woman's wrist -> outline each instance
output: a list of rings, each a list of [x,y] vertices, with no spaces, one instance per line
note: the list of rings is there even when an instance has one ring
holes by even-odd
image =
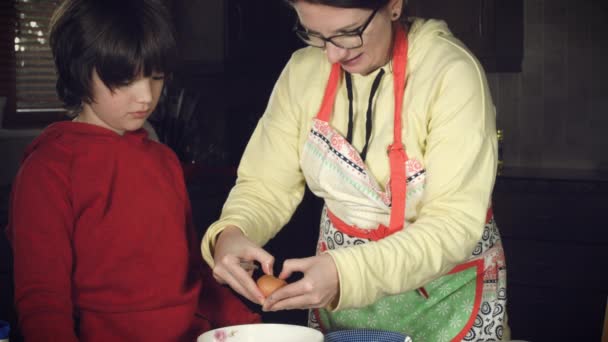
[[[244,234],[240,228],[234,225],[227,225],[219,231],[216,235],[214,240],[215,240],[211,246],[210,250],[215,259],[215,252],[217,249],[218,244],[223,240],[237,235],[244,236]]]
[[[241,229],[238,227],[234,225],[229,225],[225,227],[217,234],[216,239],[216,245],[222,237],[226,238],[227,237],[237,235],[244,235]]]

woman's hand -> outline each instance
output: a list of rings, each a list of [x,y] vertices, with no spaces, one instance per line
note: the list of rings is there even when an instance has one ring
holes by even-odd
[[[288,278],[293,272],[300,272],[304,274],[303,278],[279,289],[274,292],[263,302],[263,311],[274,311],[292,309],[305,309],[326,307],[337,298],[339,291],[339,284],[338,273],[332,257],[328,254],[321,254],[323,255],[300,259],[291,259],[285,261],[279,278],[284,279]]]
[[[247,270],[241,266],[241,262],[249,262],[258,261],[262,266],[264,273],[271,274],[273,269],[274,257],[258,246],[245,236],[240,229],[234,226],[229,226],[222,231],[217,240],[214,247],[214,257],[215,265],[213,269],[213,273],[214,277],[218,282],[228,284],[231,288],[251,301],[261,305],[264,302],[265,298],[252,278],[252,270]]]

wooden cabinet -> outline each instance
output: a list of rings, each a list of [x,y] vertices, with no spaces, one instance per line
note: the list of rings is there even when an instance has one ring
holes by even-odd
[[[175,19],[179,39],[181,52],[185,62],[184,67],[195,73],[203,73],[223,71],[233,75],[276,78],[292,51],[304,45],[296,37],[291,30],[295,22],[295,12],[283,1],[251,0],[175,0],[169,3]],[[409,0],[408,15],[445,20],[451,29],[478,57],[488,72],[508,72],[521,71],[521,64],[523,56],[523,0]]]
[[[304,45],[292,31],[296,19],[295,12],[283,1],[253,0],[226,0],[226,45],[227,61],[230,74],[267,76],[276,79],[293,51]]]
[[[562,340],[585,341],[600,341],[603,319],[608,293],[608,232],[604,215],[608,208],[608,182],[593,180],[546,179],[502,176],[497,181],[493,198],[495,215],[502,235],[507,260],[509,320],[514,339],[523,339],[537,342]]]
[[[197,150],[219,149],[223,159],[220,163],[236,165],[253,130],[265,108],[273,85],[293,52],[304,45],[292,31],[296,19],[294,12],[285,1],[251,0],[172,0],[170,4],[176,27],[180,50],[181,61],[170,88],[172,94],[178,95],[183,88],[190,96],[191,114],[200,126],[199,140],[191,143]],[[217,165],[218,161],[203,157],[198,162]],[[162,112],[155,117],[165,117]]]
[[[441,19],[446,21],[452,32],[468,46],[481,62],[487,72],[520,72],[523,55],[523,0],[463,0],[459,1],[447,0],[410,0],[409,5],[409,14],[420,17]]]
[[[291,31],[295,21],[295,12],[283,1],[251,0],[173,0],[170,6],[175,22],[183,64],[182,71],[195,76],[199,74],[205,75],[221,73],[225,76],[239,76],[276,78],[292,52],[297,48],[303,45]]]

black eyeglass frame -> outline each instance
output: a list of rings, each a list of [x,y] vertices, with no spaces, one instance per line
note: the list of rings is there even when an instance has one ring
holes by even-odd
[[[303,28],[299,20],[297,18],[293,30],[298,37],[305,43],[308,45],[319,48],[325,48],[327,43],[328,42],[339,48],[346,49],[355,49],[361,47],[363,44],[363,38],[362,36],[364,32],[370,24],[378,11],[379,11],[380,7],[373,9],[373,11],[366,21],[359,27],[350,32],[334,35],[326,38],[318,34],[313,33],[309,33],[306,29],[299,29]],[[356,46],[350,47],[345,47],[340,45],[333,41],[333,39],[341,37],[355,37],[355,35],[359,37],[360,44]],[[310,44],[310,40],[305,37],[311,36],[323,40],[323,45],[321,46]]]

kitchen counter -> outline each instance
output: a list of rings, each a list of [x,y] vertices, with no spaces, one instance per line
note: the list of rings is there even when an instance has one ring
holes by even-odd
[[[499,179],[527,179],[550,180],[578,181],[587,182],[608,182],[608,170],[596,170],[574,169],[539,168],[504,167],[501,171],[498,176]]]
[[[501,232],[506,256],[508,280],[508,309],[513,338],[538,342],[563,340],[582,341],[600,341],[608,291],[608,232],[604,213],[608,212],[608,178],[600,172],[577,172],[561,170],[505,170],[497,179],[493,197],[493,205],[496,220]]]
[[[17,171],[24,151],[26,147],[35,137],[39,135],[42,130],[38,129],[6,129],[0,128],[0,185],[5,185],[10,184]]]

